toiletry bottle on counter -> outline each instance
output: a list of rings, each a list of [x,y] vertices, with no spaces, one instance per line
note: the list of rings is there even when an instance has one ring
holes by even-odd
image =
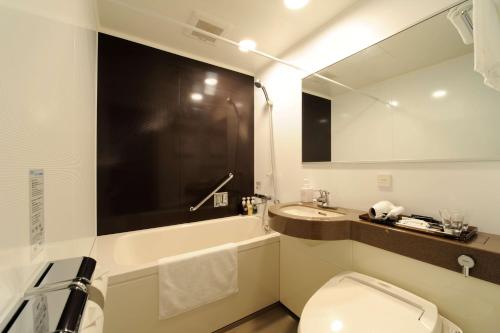
[[[304,178],[304,183],[302,188],[301,189],[301,202],[308,203],[312,202],[313,200],[314,195],[314,191],[310,184],[308,179],[306,178]]]
[[[246,199],[245,197],[242,197],[242,213],[243,215],[247,215],[248,213],[248,211]]]
[[[253,214],[257,214],[258,212],[258,207],[256,202],[256,198],[254,197],[252,197],[251,201],[253,209]]]
[[[248,215],[253,215],[253,208],[250,197],[247,197],[247,209]]]

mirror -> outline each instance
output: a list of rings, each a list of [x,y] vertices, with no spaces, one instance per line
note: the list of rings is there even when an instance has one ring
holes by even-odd
[[[482,76],[474,71],[473,45],[466,45],[455,28],[447,17],[449,11],[445,11],[334,64],[304,79],[302,83],[303,93],[303,162],[323,161],[344,162],[472,160],[500,160],[500,93],[484,84]],[[336,85],[332,81],[340,82],[348,87]],[[325,108],[330,107],[330,113],[325,116]]]

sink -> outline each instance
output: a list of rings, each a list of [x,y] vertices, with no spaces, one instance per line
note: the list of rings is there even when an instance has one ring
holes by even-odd
[[[270,206],[268,212],[269,220],[269,225],[273,230],[285,235],[295,237],[306,239],[321,240],[341,240],[350,239],[351,225],[351,221],[359,221],[359,215],[365,212],[356,210],[338,207],[319,207],[311,203],[291,202],[293,203],[282,203]]]
[[[299,217],[314,218],[332,218],[344,216],[346,215],[344,214],[326,209],[309,207],[310,206],[296,205],[292,205],[281,208],[282,212],[287,214],[292,215]]]

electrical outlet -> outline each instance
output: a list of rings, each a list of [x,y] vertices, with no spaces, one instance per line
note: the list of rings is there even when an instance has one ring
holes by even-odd
[[[392,175],[388,174],[381,174],[377,175],[377,184],[379,188],[388,189],[392,188]]]
[[[214,207],[223,207],[228,206],[228,192],[218,192],[214,194]]]

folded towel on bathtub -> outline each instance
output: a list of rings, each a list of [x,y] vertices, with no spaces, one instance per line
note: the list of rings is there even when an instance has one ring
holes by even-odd
[[[238,275],[237,244],[229,243],[224,245],[160,259],[158,263],[159,279],[159,319],[166,319],[221,299],[238,292]]]

